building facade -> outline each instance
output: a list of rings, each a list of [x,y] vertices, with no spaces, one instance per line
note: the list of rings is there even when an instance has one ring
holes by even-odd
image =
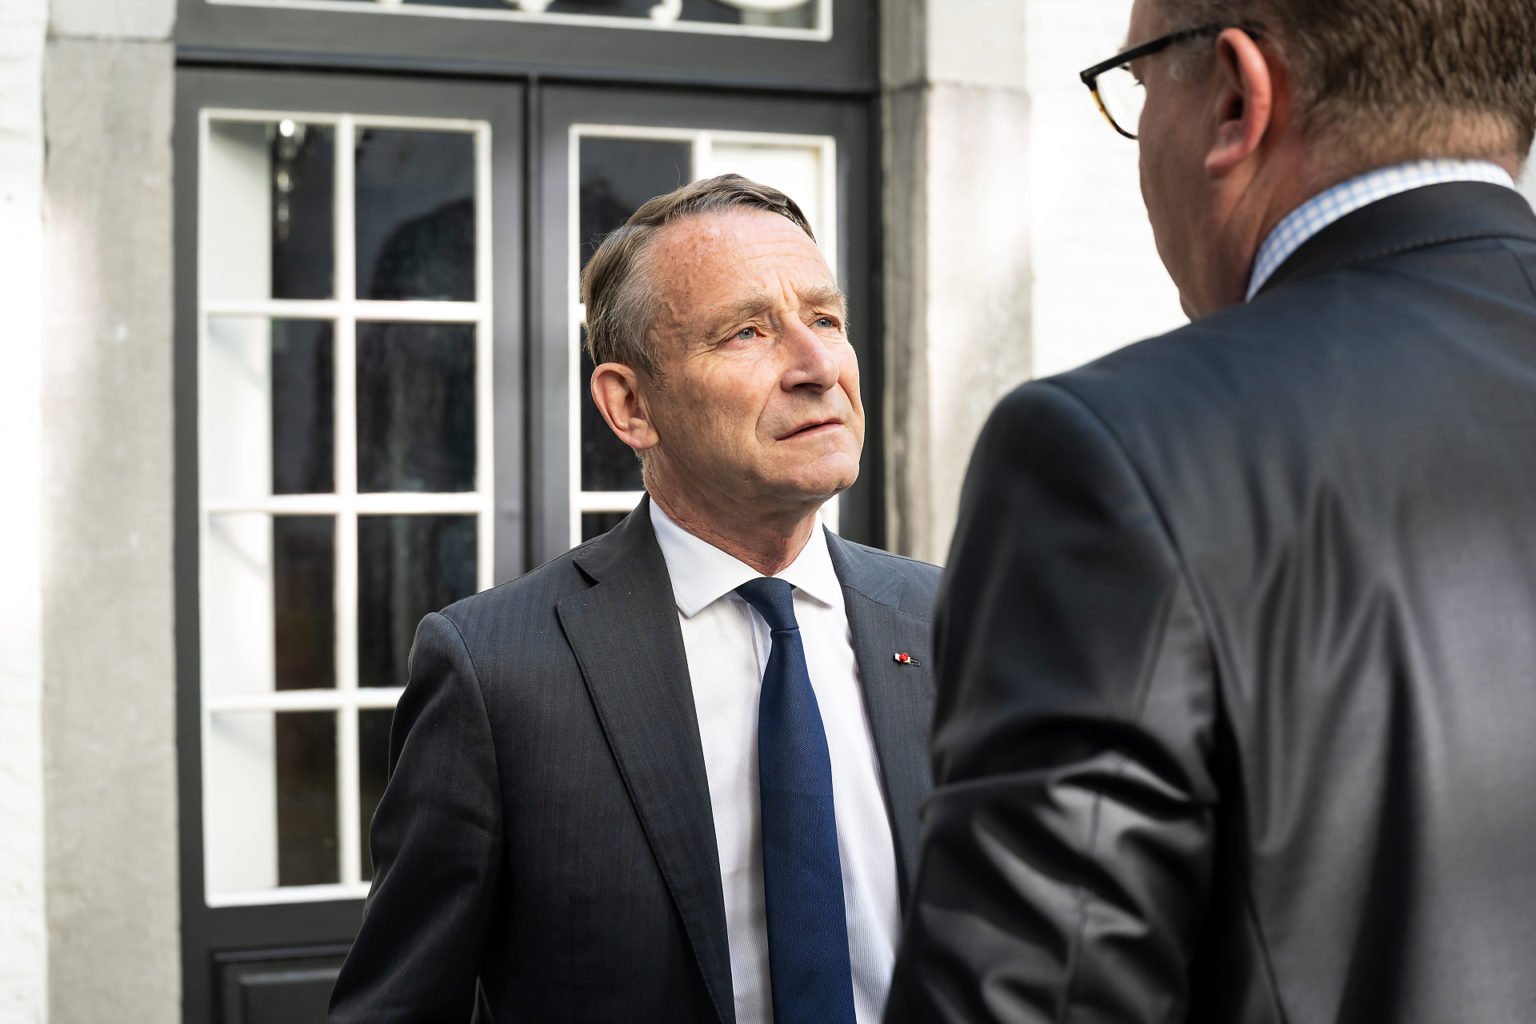
[[[0,1022],[243,1022],[315,1020],[367,892],[366,821],[383,781],[385,735],[419,614],[521,572],[613,523],[637,498],[636,467],[587,410],[576,275],[596,240],[650,194],[731,169],[785,188],[803,204],[850,298],[872,426],[861,484],[828,513],[845,534],[942,562],[969,448],[993,400],[1021,380],[1067,368],[1182,320],[1154,253],[1136,187],[1135,147],[1102,125],[1075,73],[1121,46],[1130,0],[151,0],[3,0],[0,4],[0,335],[9,359],[0,381],[0,517]]]

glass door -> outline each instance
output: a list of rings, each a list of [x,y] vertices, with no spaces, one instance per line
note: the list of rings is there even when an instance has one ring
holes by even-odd
[[[603,238],[648,199],[690,181],[733,171],[783,190],[798,202],[811,222],[821,248],[849,297],[856,348],[865,367],[873,368],[878,339],[870,320],[868,195],[850,193],[850,182],[865,180],[867,155],[864,136],[852,129],[857,105],[815,100],[647,96],[644,92],[572,88],[547,90],[543,93],[541,159],[543,210],[563,212],[565,235],[545,232],[541,240],[540,325],[534,365],[546,401],[567,409],[566,423],[532,453],[535,475],[559,495],[560,509],[544,503],[533,543],[552,553],[606,531],[633,508],[641,493],[639,465],[633,454],[612,436],[587,396],[592,364],[583,349],[583,317],[578,285],[580,272]],[[830,525],[861,539],[870,537],[870,496],[879,465],[877,431],[871,429],[859,485],[823,512]],[[864,375],[866,406],[879,382],[877,374]]]
[[[406,659],[420,617],[523,570],[525,482],[522,87],[495,89],[384,79],[263,75],[207,71],[179,75],[178,345],[180,742],[182,767],[184,971],[190,1019],[207,1019],[216,1004],[240,1021],[311,1018],[322,1003],[369,886],[368,824],[386,779],[390,717],[407,678]]]

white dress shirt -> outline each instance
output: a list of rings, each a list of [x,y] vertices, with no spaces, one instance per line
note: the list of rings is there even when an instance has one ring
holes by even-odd
[[[734,590],[762,573],[675,525],[654,500],[650,504],[651,521],[667,565],[678,610],[702,742],[720,864],[736,1015],[739,1024],[768,1024],[773,1020],[760,833],[757,745],[758,698],[771,646],[768,625]],[[829,749],[857,1022],[879,1024],[886,999],[900,929],[895,855],[878,762],[865,709],[841,587],[831,561],[824,532],[817,527],[801,554],[777,576],[794,585],[794,609]]]

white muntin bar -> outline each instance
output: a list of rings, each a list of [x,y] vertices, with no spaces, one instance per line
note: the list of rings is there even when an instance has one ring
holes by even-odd
[[[359,623],[358,619],[359,589],[357,488],[356,303],[356,244],[355,175],[356,123],[350,116],[344,116],[337,125],[336,158],[335,274],[336,296],[341,304],[336,326],[335,405],[334,416],[336,495],[351,505],[338,510],[336,521],[335,609],[336,631],[335,649],[337,690],[349,696],[358,690]],[[356,710],[349,709],[339,714],[337,734],[337,825],[340,877],[345,885],[360,882],[359,740]]]

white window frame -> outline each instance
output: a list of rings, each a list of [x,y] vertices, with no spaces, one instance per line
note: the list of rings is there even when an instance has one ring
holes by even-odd
[[[802,134],[583,123],[576,123],[569,128],[567,209],[568,250],[567,287],[571,310],[568,320],[569,372],[568,391],[570,544],[574,547],[582,542],[582,516],[594,513],[626,513],[634,509],[643,495],[642,491],[589,491],[582,489],[581,460],[581,404],[592,400],[582,389],[581,331],[585,321],[585,308],[580,299],[581,248],[580,231],[580,145],[583,138],[606,138],[689,143],[694,182],[726,171],[716,166],[713,155],[716,143],[766,146],[816,151],[819,164],[817,211],[810,223],[820,249],[835,275],[838,264],[836,161],[836,141],[831,136]],[[838,500],[824,504],[821,519],[835,532],[838,525]]]
[[[369,889],[360,869],[362,847],[358,712],[370,709],[393,709],[403,688],[365,688],[358,686],[358,516],[363,515],[474,515],[477,520],[477,588],[485,589],[494,583],[494,421],[493,394],[490,124],[481,120],[341,114],[282,110],[208,108],[199,112],[199,166],[207,169],[211,126],[216,122],[278,124],[285,121],[328,126],[335,132],[334,225],[334,299],[226,299],[205,294],[212,240],[206,236],[207,217],[199,216],[197,307],[199,453],[212,410],[203,375],[211,319],[222,317],[322,320],[334,323],[334,493],[237,498],[206,494],[199,474],[199,551],[207,552],[213,516],[234,514],[334,516],[335,523],[336,688],[231,694],[210,692],[209,621],[208,557],[201,558],[199,612],[204,640],[200,670],[205,899],[210,907],[297,903],[363,898]],[[340,883],[215,892],[211,867],[214,803],[222,798],[209,775],[212,723],[216,713],[326,711],[337,713],[338,848]],[[357,490],[356,327],[359,322],[417,322],[470,324],[476,327],[476,491],[457,493],[360,494]],[[356,296],[355,143],[361,129],[465,133],[474,139],[476,226],[476,297],[469,302],[357,300]],[[198,209],[208,210],[211,184],[206,173],[200,175]]]

